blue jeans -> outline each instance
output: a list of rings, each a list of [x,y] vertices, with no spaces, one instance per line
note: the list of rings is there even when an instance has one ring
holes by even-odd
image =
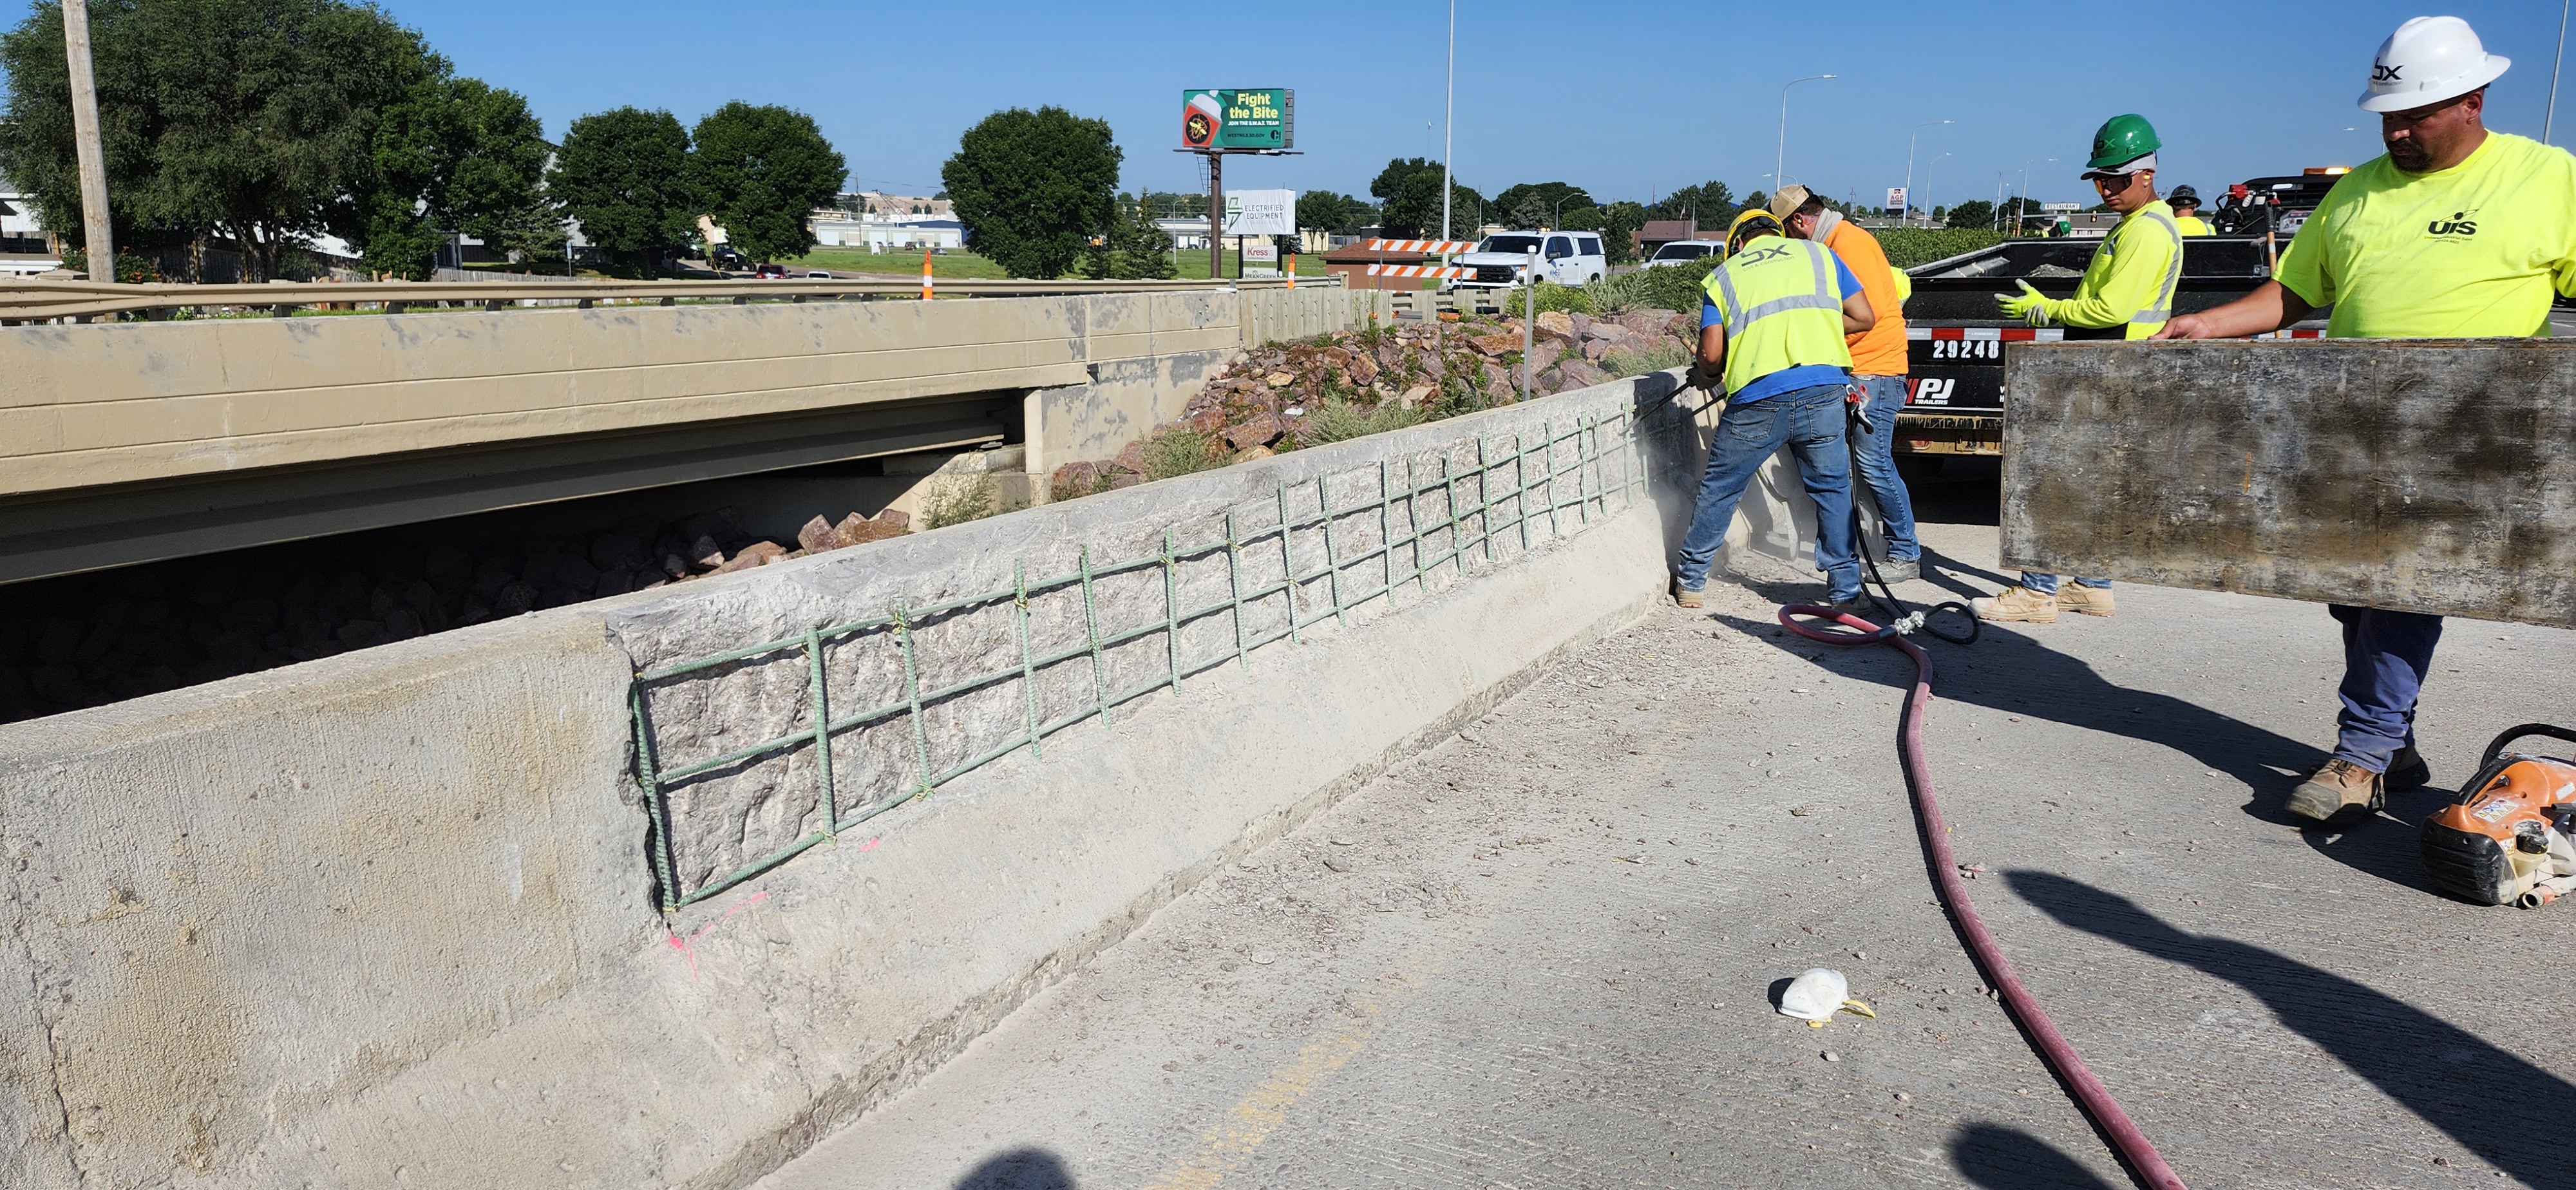
[[[2058,591],[2064,576],[2026,571],[2021,574],[2020,585],[2037,593],[2055,595]],[[2108,588],[2113,584],[2106,578],[2079,578],[2074,579],[2079,585],[2098,588]]]
[[[1855,463],[1862,486],[1866,488],[1883,521],[1887,561],[1898,562],[1919,559],[1920,549],[1909,493],[1897,473],[1891,454],[1897,415],[1906,402],[1905,377],[1862,375],[1853,378],[1866,397],[1866,409],[1873,429],[1867,437],[1853,441]]]
[[[2442,616],[2330,604],[2329,611],[2342,625],[2347,669],[2338,691],[2343,708],[2337,716],[2338,740],[2334,755],[2374,772],[2385,772],[2395,752],[2413,742],[2415,713],[2419,691],[2443,628]]]
[[[1828,579],[1829,597],[1836,602],[1859,598],[1861,583],[1852,527],[1850,453],[1845,436],[1845,384],[1831,384],[1787,391],[1750,403],[1729,402],[1721,415],[1698,496],[1694,516],[1678,555],[1675,578],[1682,589],[1699,591],[1726,535],[1741,496],[1762,464],[1786,444],[1797,462],[1804,487],[1815,504],[1818,523],[1817,560]]]

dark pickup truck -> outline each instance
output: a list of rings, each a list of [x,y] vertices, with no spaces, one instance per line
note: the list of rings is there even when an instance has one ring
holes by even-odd
[[[2053,299],[2071,296],[2100,239],[2015,239],[1908,270],[1913,289],[1904,306],[1909,340],[1908,400],[1898,419],[1894,447],[1897,455],[2001,454],[2003,360],[2007,343],[2121,338],[2125,329],[2032,328],[1999,315],[1993,295],[2016,292],[2023,279]],[[2175,297],[2176,314],[2207,309],[2248,294],[2270,275],[2274,251],[2288,240],[2255,236],[2187,237],[2183,270]],[[2324,310],[2281,337],[2316,337],[2323,332]]]

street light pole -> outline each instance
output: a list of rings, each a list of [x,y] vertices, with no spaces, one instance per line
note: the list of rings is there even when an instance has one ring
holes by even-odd
[[[1785,131],[1789,89],[1798,83],[1837,78],[1832,74],[1815,75],[1792,80],[1782,88],[1778,157],[1775,167],[1775,191],[1785,176]]]
[[[2543,143],[2550,143],[2554,117],[2554,111],[2560,73],[2563,69],[2564,52],[2570,7],[2569,0],[2562,0],[2562,17],[2547,107],[2544,118]]]
[[[1446,107],[1443,152],[1443,213],[1442,236],[1444,240],[1452,238],[1453,231],[1451,206],[1453,190],[1451,158],[1454,154],[1455,12],[1457,0],[1451,0],[1448,26]]]
[[[2021,191],[2017,197],[2015,215],[2015,227],[2012,234],[2018,234],[2021,229],[2025,212],[2020,207],[2027,205],[2029,169],[2033,162],[2053,163],[2056,159],[2026,159]]]
[[[1915,140],[1922,127],[1953,124],[1954,120],[1944,119],[1916,124],[1909,134],[1909,149],[1906,176],[1905,199],[1906,209],[1899,212],[1906,222],[1910,224],[1910,212],[1914,197],[1911,185],[1911,172],[1913,167],[1915,150]]]
[[[1926,201],[1922,204],[1926,212],[1928,228],[1933,208],[1928,196],[1932,189],[1931,180],[1938,161],[1953,154],[1944,152],[1925,165],[1926,175]],[[1913,196],[1909,189],[1907,198],[1910,207],[1913,203]]]
[[[81,199],[85,249],[91,281],[116,281],[115,254],[104,166],[86,0],[63,0],[62,8],[75,139],[77,176]]]

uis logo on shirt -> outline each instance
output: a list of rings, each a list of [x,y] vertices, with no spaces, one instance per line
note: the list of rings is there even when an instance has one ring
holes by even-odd
[[[2428,223],[2427,234],[2436,237],[2470,237],[2476,235],[2477,225],[2473,218],[2479,211],[2474,210],[2454,212],[2447,218],[2436,218]]]

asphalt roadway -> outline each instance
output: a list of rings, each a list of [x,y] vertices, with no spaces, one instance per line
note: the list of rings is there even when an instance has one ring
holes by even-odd
[[[1171,1187],[2102,1187],[2134,1184],[1983,986],[1932,894],[1891,744],[1907,663],[1890,649],[1824,650],[1775,630],[1774,604],[1812,597],[1812,583],[1721,584],[1701,612],[1669,608],[1583,653],[1495,712],[1182,899],[927,1078],[760,1183],[764,1189]],[[2299,829],[2278,806],[2330,742],[2339,641],[2322,607],[2255,598],[2124,585],[2117,617],[1990,630],[1974,647],[1929,644],[1939,669],[1928,737],[1959,860],[1985,869],[1968,887],[2029,986],[2167,1159],[2193,1187],[2576,1187],[2576,1005],[2567,993],[2576,902],[2531,911],[2467,906],[2426,890],[2413,824],[2448,797],[2488,737],[2507,724],[2571,717],[2576,633],[2452,620],[2420,716],[2436,784],[2347,833]],[[1925,537],[1939,565],[1911,596],[1996,589],[1991,481],[1936,485]],[[1815,964],[1840,968],[1879,1015],[1811,1029],[1772,1010],[1784,980]]]

